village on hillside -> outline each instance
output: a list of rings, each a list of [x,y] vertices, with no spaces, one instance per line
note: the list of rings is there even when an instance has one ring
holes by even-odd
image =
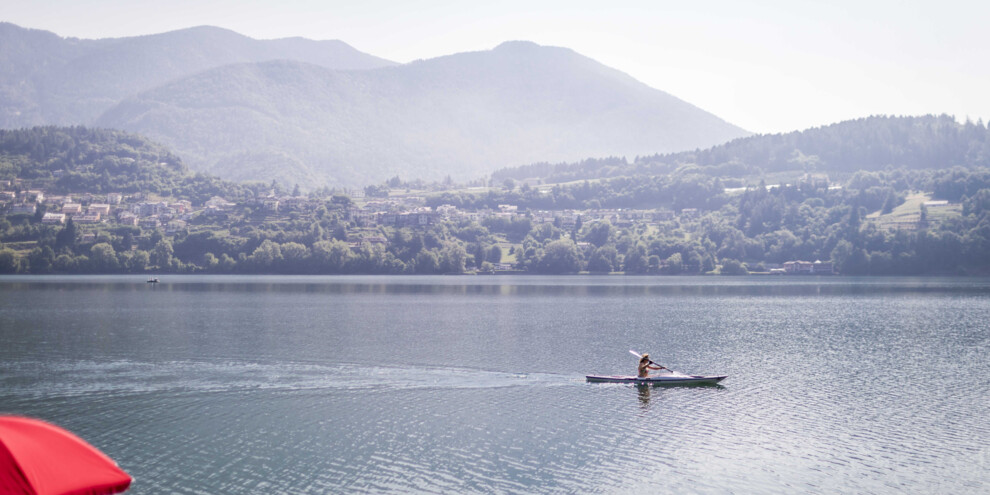
[[[246,208],[261,213],[255,220],[261,222],[313,214],[326,200],[297,195],[271,195],[240,204],[215,196],[201,205],[193,205],[190,201],[160,198],[147,194],[108,193],[104,195],[88,193],[65,195],[50,194],[38,189],[22,189],[23,183],[18,180],[0,181],[0,211],[5,216],[24,215],[37,218],[45,225],[63,225],[70,219],[80,230],[79,241],[81,245],[94,244],[101,228],[136,227],[144,234],[156,231],[172,236],[196,230],[199,224],[222,224],[235,212],[243,214]],[[353,249],[366,245],[387,247],[390,241],[377,227],[410,228],[426,228],[442,222],[480,222],[494,218],[510,221],[526,218],[532,225],[549,224],[569,232],[590,222],[605,221],[618,229],[661,224],[665,222],[696,219],[699,214],[697,208],[684,208],[677,212],[667,209],[648,209],[522,210],[514,205],[498,205],[498,209],[463,210],[448,204],[430,208],[423,196],[408,195],[391,198],[366,198],[358,192],[344,210],[345,218],[350,225],[346,239],[348,246]],[[808,261],[794,260],[778,264],[766,263],[762,266],[771,274],[835,274],[831,261]],[[520,270],[508,255],[493,262],[490,268],[496,272],[511,272]],[[589,254],[594,247],[589,242],[576,242],[577,247]]]

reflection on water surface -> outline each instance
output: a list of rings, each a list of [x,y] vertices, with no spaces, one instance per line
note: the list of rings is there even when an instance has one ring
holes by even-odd
[[[145,277],[0,277],[0,411],[41,417],[71,429],[115,458],[136,479],[132,493],[530,492],[906,492],[980,493],[987,487],[990,429],[984,419],[990,392],[988,359],[990,287],[987,279],[880,279],[760,277],[203,277],[162,275],[160,284],[147,284]],[[630,348],[648,352],[660,363],[685,372],[729,374],[722,387],[674,388],[585,383],[586,374],[634,374]]]

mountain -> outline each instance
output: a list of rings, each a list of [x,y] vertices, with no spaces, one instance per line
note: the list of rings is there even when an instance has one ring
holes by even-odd
[[[96,125],[143,134],[176,150],[190,168],[237,180],[278,180],[286,184],[361,186],[398,175],[408,178],[440,179],[448,175],[462,180],[485,175],[498,168],[539,161],[574,160],[589,156],[654,154],[710,146],[749,134],[713,115],[566,48],[540,46],[529,42],[507,42],[492,50],[458,54],[401,65],[359,52],[340,41],[312,41],[299,38],[259,41],[216,27],[198,27],[161,34],[117,39],[80,40],[0,22],[0,128],[19,128],[40,125]]]
[[[632,163],[623,158],[591,159],[570,163],[541,163],[501,169],[491,174],[496,181],[538,178],[547,183],[567,182],[611,177],[668,174],[676,170],[726,178],[759,178],[778,173],[823,173],[838,176],[847,176],[858,171],[945,169],[956,166],[968,168],[990,167],[990,130],[981,122],[960,123],[948,115],[925,115],[921,116],[872,116],[794,132],[741,138],[707,149],[637,157]]]
[[[226,66],[190,76],[128,98],[101,116],[96,124],[145,134],[174,148],[191,167],[234,180],[275,180],[305,185],[361,185],[379,182],[396,174],[409,178],[440,179],[447,175],[460,179],[474,178],[501,167],[543,160],[571,160],[589,156],[617,154],[638,155],[706,147],[749,134],[713,115],[566,48],[541,46],[528,42],[507,42],[492,50],[457,54],[403,65],[363,71],[336,71],[306,63],[281,61]]]
[[[397,65],[392,62],[360,52],[340,41],[312,41],[299,38],[272,40],[255,40],[230,31],[214,27],[198,27],[147,36],[93,40],[63,38],[46,31],[27,29],[8,23],[0,23],[0,101],[4,102],[0,112],[0,128],[15,128],[46,124],[90,124],[102,113],[128,96],[160,86],[170,81],[226,65],[273,60],[294,60],[339,70],[360,70]]]

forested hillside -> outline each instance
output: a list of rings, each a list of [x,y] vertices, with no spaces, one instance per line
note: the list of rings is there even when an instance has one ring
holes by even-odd
[[[399,178],[366,189],[378,196],[360,202],[326,189],[303,199],[296,190],[291,196],[277,184],[234,184],[203,175],[189,175],[173,153],[138,136],[111,131],[76,128],[39,128],[0,134],[0,178],[4,183],[0,222],[0,273],[142,273],[146,272],[273,273],[375,273],[420,274],[507,270],[532,273],[733,274],[768,271],[795,260],[831,262],[842,275],[917,275],[990,274],[990,169],[985,167],[903,168],[853,172],[841,181],[810,173],[788,184],[769,185],[762,181],[737,188],[723,187],[735,177],[713,177],[693,167],[680,168],[670,174],[607,178],[547,186],[511,181],[478,193],[452,183],[430,185],[433,190],[403,191],[423,182],[403,183]],[[78,225],[72,220],[48,222],[47,210],[58,212],[60,207],[24,189],[39,188],[46,194],[75,193],[57,201],[86,203],[111,215]],[[97,193],[133,191],[120,206],[108,207]],[[227,197],[207,207],[201,203],[215,194]]]
[[[591,159],[574,163],[539,163],[527,166],[504,168],[492,174],[497,183],[509,178],[517,180],[536,178],[547,184],[608,177],[667,174],[676,171],[698,173],[711,177],[747,179],[775,176],[795,178],[806,173],[823,173],[835,178],[847,178],[856,171],[880,171],[890,169],[936,169],[957,166],[971,167],[990,166],[990,133],[982,122],[958,123],[953,117],[928,115],[916,117],[875,116],[791,133],[745,137],[702,150],[636,157],[631,163],[624,158]]]
[[[0,130],[0,179],[23,179],[37,189],[42,189],[51,194],[83,193],[104,194],[111,192],[124,193],[152,193],[167,196],[174,196],[200,203],[214,195],[223,195],[236,198],[242,195],[244,186],[222,181],[214,177],[190,172],[178,156],[167,148],[144,137],[120,131],[79,127],[56,127],[50,126],[18,130]]]
[[[558,271],[561,263],[548,263],[546,255],[564,256],[572,272],[582,267],[592,271],[622,270],[628,273],[704,273],[724,265],[757,269],[794,260],[832,260],[842,274],[941,274],[990,273],[990,169],[956,167],[945,170],[858,172],[840,184],[811,179],[784,186],[768,186],[763,183],[727,194],[719,179],[693,173],[664,176],[606,179],[554,186],[546,190],[525,186],[479,194],[445,192],[429,199],[429,205],[451,204],[464,209],[493,208],[506,204],[516,205],[521,209],[573,209],[560,218],[579,219],[602,209],[615,211],[614,218],[626,218],[624,229],[612,221],[575,222],[575,227],[561,228],[545,224],[534,227],[523,239],[522,263],[534,271]],[[674,219],[656,222],[628,220],[658,209]],[[488,227],[512,231],[514,223],[493,220]],[[590,242],[596,249],[582,254],[575,242]]]

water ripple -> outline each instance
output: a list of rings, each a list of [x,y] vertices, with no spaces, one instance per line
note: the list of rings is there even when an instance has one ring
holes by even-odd
[[[615,278],[521,279],[505,288],[495,281],[467,284],[445,277],[436,289],[431,278],[402,279],[399,289],[361,278],[355,290],[326,289],[312,279],[252,285],[250,278],[147,289],[96,282],[46,290],[44,280],[0,292],[0,411],[42,417],[76,432],[118,461],[136,479],[131,493],[226,494],[303,493],[905,493],[985,493],[990,483],[990,424],[984,418],[990,405],[990,336],[986,329],[990,308],[986,281],[937,281],[773,281],[761,289],[758,282],[636,278],[626,287]],[[585,383],[583,374],[631,372],[629,347],[650,352],[675,369],[729,374],[722,388],[658,388]],[[376,365],[384,355],[396,364]]]

